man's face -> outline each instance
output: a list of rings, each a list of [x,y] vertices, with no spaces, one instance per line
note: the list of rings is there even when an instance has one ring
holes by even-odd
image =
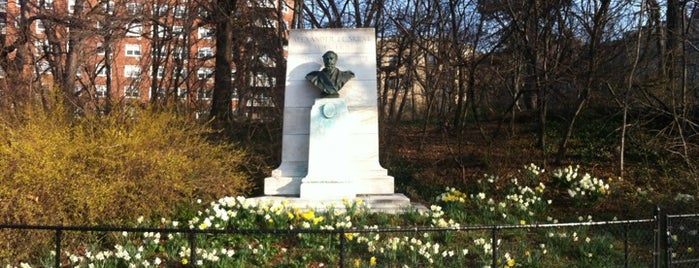
[[[337,56],[334,54],[330,53],[323,56],[325,67],[330,68],[335,67],[336,62],[337,60]]]

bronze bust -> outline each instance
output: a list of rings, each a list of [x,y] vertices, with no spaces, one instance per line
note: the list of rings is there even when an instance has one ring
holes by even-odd
[[[328,51],[322,56],[325,67],[321,70],[311,72],[306,75],[306,79],[308,80],[323,92],[325,96],[337,96],[340,90],[344,85],[348,81],[356,75],[351,71],[342,71],[335,67],[338,57],[336,53],[332,51]]]

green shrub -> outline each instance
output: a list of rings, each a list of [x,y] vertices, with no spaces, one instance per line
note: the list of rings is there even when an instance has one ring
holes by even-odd
[[[67,118],[61,110],[48,112],[28,109],[21,120],[14,122],[0,121],[0,214],[3,223],[55,225],[117,225],[132,221],[140,215],[147,217],[170,216],[176,213],[175,209],[193,205],[196,199],[210,200],[220,196],[245,194],[249,192],[251,184],[240,170],[246,155],[232,144],[208,142],[205,137],[210,131],[207,127],[167,112],[136,111],[130,110],[126,113],[115,112],[105,116],[88,116],[77,119]],[[0,259],[15,254],[34,254],[43,245],[32,245],[31,250],[27,250],[25,241],[51,241],[32,237],[45,234],[6,231],[0,244]],[[13,252],[18,245],[22,245],[22,252]]]

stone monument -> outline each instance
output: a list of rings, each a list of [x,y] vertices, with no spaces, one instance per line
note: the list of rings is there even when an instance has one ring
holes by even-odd
[[[264,182],[264,195],[282,197],[306,204],[329,202],[350,198],[360,198],[379,210],[382,205],[392,206],[394,210],[400,206],[410,206],[410,201],[403,195],[394,193],[394,179],[379,163],[379,149],[376,68],[376,45],[374,28],[356,29],[335,29],[291,30],[289,38],[285,92],[281,165]]]

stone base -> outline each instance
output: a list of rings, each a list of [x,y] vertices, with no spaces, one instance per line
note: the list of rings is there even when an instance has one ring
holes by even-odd
[[[300,194],[300,188],[302,177],[267,177],[264,181],[264,194],[267,195],[296,196]]]
[[[397,214],[415,211],[422,211],[427,212],[428,208],[421,204],[415,203],[411,203],[409,198],[402,194],[398,193],[386,195],[358,195],[350,200],[357,198],[361,200],[368,205],[370,213],[382,213]],[[261,196],[250,199],[266,202],[280,202],[286,200],[294,207],[310,209],[317,211],[324,211],[331,207],[337,210],[344,210],[343,198],[315,199],[306,199],[298,197],[280,196]]]
[[[350,181],[313,181],[306,178],[302,180],[300,187],[300,199],[313,199],[317,200],[338,199],[354,199],[357,195],[356,186],[358,185]]]

